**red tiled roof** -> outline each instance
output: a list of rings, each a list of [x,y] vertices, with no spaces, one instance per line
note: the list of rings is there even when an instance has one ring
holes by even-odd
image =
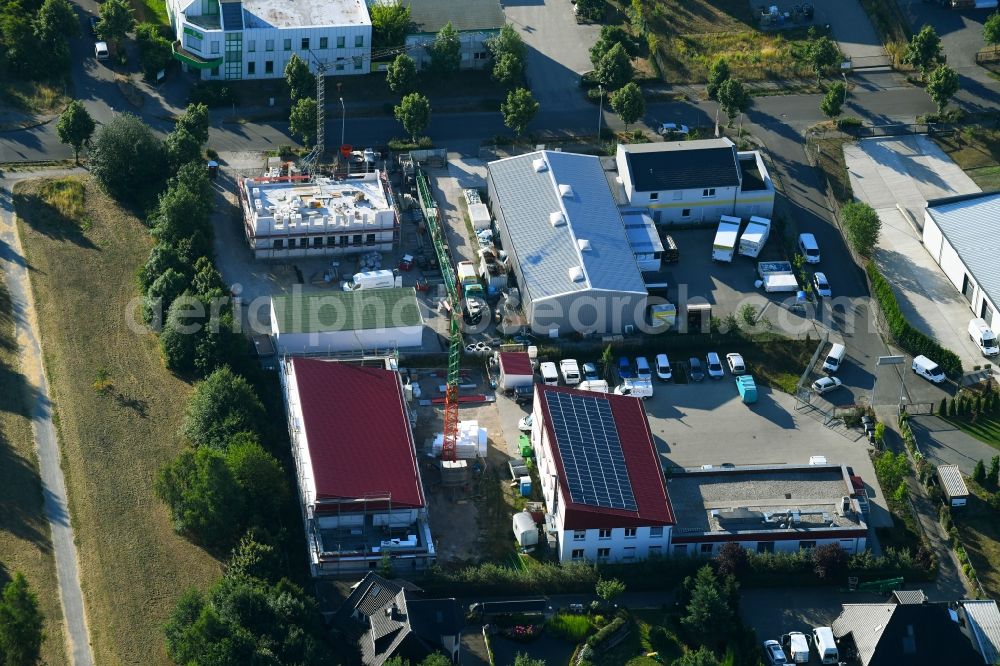
[[[639,398],[583,391],[562,387],[536,385],[537,397],[541,403],[544,424],[559,477],[559,492],[565,511],[564,530],[673,525],[675,521],[674,513],[667,494],[660,462],[642,402]],[[637,509],[633,511],[587,505],[573,502],[567,486],[567,479],[551,422],[546,395],[555,392],[574,394],[605,400],[609,403],[621,446],[624,460]]]
[[[357,499],[380,494],[391,494],[392,507],[424,507],[424,496],[418,472],[413,440],[398,374],[387,370],[311,359],[293,358],[291,362],[297,385],[318,499]]]
[[[533,376],[533,370],[529,356],[526,352],[499,352],[499,362],[501,371],[509,375],[522,375]]]

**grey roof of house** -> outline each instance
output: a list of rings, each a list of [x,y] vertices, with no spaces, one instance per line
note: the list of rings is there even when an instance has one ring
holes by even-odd
[[[942,482],[943,488],[949,497],[964,497],[969,495],[969,491],[965,483],[960,470],[957,466],[951,465],[942,465],[938,467],[938,475]]]
[[[418,33],[437,33],[449,20],[457,31],[498,30],[505,24],[505,18],[499,0],[463,0],[458,11],[454,0],[410,0],[406,3],[410,8],[411,20]]]
[[[636,191],[643,192],[739,186],[741,175],[735,145],[727,139],[710,139],[687,141],[659,142],[623,146],[630,177]]]
[[[994,305],[1000,304],[1000,262],[997,258],[1000,252],[1000,192],[959,196],[929,201],[927,211],[968,269],[972,276]]]
[[[550,151],[539,151],[488,163],[489,173],[504,220],[513,247],[505,248],[519,265],[525,282],[522,286],[534,300],[591,289],[646,294],[646,288],[631,250],[621,216],[613,198],[598,157]],[[558,227],[551,225],[550,214],[562,212],[567,222]],[[568,273],[575,267],[582,267],[585,279],[575,283]],[[560,196],[559,185],[569,185],[573,191],[572,196]],[[577,240],[588,240],[592,249],[580,251]],[[535,160],[544,160],[546,168],[539,173],[534,166]]]
[[[968,600],[962,602],[968,620],[985,663],[994,665],[1000,658],[1000,611],[995,600]]]
[[[927,602],[927,597],[923,591],[918,589],[919,590],[895,590],[893,594],[898,604],[921,604]]]
[[[271,301],[280,334],[289,333],[308,333],[396,328],[422,325],[423,322],[414,288],[384,288],[380,289],[359,289],[347,292],[335,291],[307,294],[273,295]]]

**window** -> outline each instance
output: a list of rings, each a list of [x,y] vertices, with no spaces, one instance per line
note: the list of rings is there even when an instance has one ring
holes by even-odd
[[[355,47],[358,48],[362,48],[364,44],[364,36],[362,35],[356,35],[355,38]]]
[[[193,31],[189,31],[185,27],[184,38],[184,46],[194,51],[201,51],[203,42],[203,38],[201,34]]]
[[[597,551],[597,557],[600,561],[600,559],[606,559],[610,558],[610,548],[599,548]]]
[[[214,76],[219,76],[219,68],[220,67],[216,66],[212,68],[211,67],[210,74],[211,76],[216,77]]]
[[[301,50],[308,50],[310,47],[310,38],[306,37],[301,39]]]
[[[654,201],[658,200],[659,194],[660,193],[654,192],[650,194],[650,201]]]
[[[248,52],[255,52],[255,40],[248,40]]]
[[[585,540],[586,534],[585,530],[575,530],[573,533],[573,541],[581,541]]]
[[[338,245],[342,246],[346,246],[348,242],[348,237],[345,235],[343,235],[338,237]]]
[[[346,67],[342,64],[337,64],[335,68],[336,71],[343,71],[345,68]]]
[[[346,44],[346,37],[344,36],[338,36],[336,46],[340,49],[345,48]]]
[[[682,209],[681,217],[683,218],[687,218],[691,216],[691,209]]]
[[[330,236],[326,237],[326,246],[329,247],[334,246],[336,239],[337,238],[333,236]]]
[[[314,237],[313,240],[313,247],[322,247],[323,239],[322,237]]]
[[[707,188],[703,190],[703,195],[702,193],[703,198],[710,198],[716,195],[716,188]]]
[[[272,39],[267,39],[265,42],[265,47],[266,51],[270,52],[274,51],[274,40]]]
[[[374,233],[370,233],[366,235],[366,244],[375,244],[376,240],[376,234]]]
[[[656,526],[654,527],[650,527],[650,532],[649,534],[650,538],[662,538],[663,534],[663,526]]]
[[[357,246],[362,244],[362,235],[360,234],[355,234],[352,238],[352,244]]]
[[[673,200],[677,201],[681,200],[683,196],[683,192],[679,190],[673,192]]]
[[[758,542],[757,547],[757,553],[774,553],[774,542]]]
[[[289,38],[285,38],[283,41],[283,50],[286,51],[290,51],[292,47],[292,40]]]
[[[266,61],[265,62],[265,73],[268,74],[273,74],[274,70],[274,62],[270,60]]]
[[[247,63],[247,74],[250,75],[254,75],[255,73],[255,67],[256,63],[251,61]]]
[[[322,49],[327,49],[328,47],[328,37],[320,37],[319,42],[319,48]]]
[[[636,538],[637,532],[637,528],[624,528],[625,538]]]
[[[633,545],[629,547],[625,547],[623,557],[623,559],[627,561],[630,560],[634,560],[636,556],[636,549]]]
[[[474,52],[474,60],[485,60],[489,58],[489,53],[486,51],[479,52]]]
[[[361,58],[354,58],[354,65],[353,69],[356,70],[361,70],[362,68],[362,62]]]
[[[610,539],[611,537],[612,530],[606,528],[599,530],[599,539]]]
[[[574,549],[571,553],[571,559],[576,560],[580,560],[584,558],[584,549]]]
[[[211,52],[212,54],[216,54],[220,53],[220,42],[218,41],[212,41],[211,44]]]
[[[293,238],[289,238],[291,239],[288,239],[288,245],[289,249],[295,248],[296,246],[297,239]]]
[[[282,249],[284,246],[284,239],[275,239],[273,242],[273,248],[276,249]]]
[[[687,556],[688,552],[687,544],[674,544],[674,555]]]
[[[800,541],[799,546],[800,550],[808,550],[816,548],[816,541]]]
[[[713,544],[709,543],[705,543],[700,545],[700,552],[704,555],[711,555],[713,552]]]

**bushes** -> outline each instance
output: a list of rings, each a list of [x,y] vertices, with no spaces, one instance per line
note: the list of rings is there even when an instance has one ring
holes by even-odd
[[[189,98],[189,104],[204,104],[210,108],[214,108],[233,105],[236,101],[236,96],[233,90],[227,85],[217,82],[199,82],[192,89]]]
[[[903,350],[914,356],[925,355],[939,364],[947,376],[953,379],[958,378],[963,372],[961,361],[955,353],[943,347],[926,335],[916,330],[905,318],[889,283],[880,273],[874,262],[870,261],[866,264],[866,271],[871,281],[873,294],[877,300],[888,324],[891,335]]]
[[[627,611],[621,610],[614,619],[587,639],[587,644],[593,649],[599,649],[601,645],[607,641],[626,625],[628,621]]]
[[[586,639],[592,632],[594,628],[590,618],[586,615],[579,614],[557,613],[545,626],[546,631],[552,633],[553,635],[573,643],[578,643]]]
[[[842,131],[847,132],[860,128],[863,124],[863,121],[859,118],[852,116],[846,116],[837,119],[836,124],[838,129]]]

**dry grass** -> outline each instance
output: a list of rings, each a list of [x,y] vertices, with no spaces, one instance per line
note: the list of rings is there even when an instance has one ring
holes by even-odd
[[[59,431],[95,660],[99,664],[167,664],[161,629],[179,594],[190,586],[205,588],[219,575],[219,564],[198,548],[172,533],[167,509],[153,496],[152,483],[157,468],[175,456],[180,447],[176,433],[190,387],[165,371],[154,335],[133,333],[126,324],[130,301],[137,296],[134,274],[145,259],[152,242],[145,226],[112,203],[89,179],[79,179],[85,190],[85,207],[93,225],[85,231],[78,220],[64,217],[44,196],[45,180],[21,184],[15,191],[20,229],[32,280]],[[108,371],[116,389],[104,394],[91,387],[102,367]]]
[[[1000,598],[1000,525],[996,519],[996,512],[978,495],[972,494],[967,506],[953,511],[952,516],[959,533],[959,537],[969,556],[970,560],[985,591],[990,598]]]
[[[45,82],[23,81],[14,80],[5,76],[0,76],[0,103],[18,111],[41,114],[48,113],[59,113],[69,101],[64,95],[62,85]]]
[[[16,340],[10,300],[4,282],[0,278],[0,488],[4,489],[0,495],[0,585],[6,584],[13,572],[22,571],[39,598],[40,607],[46,618],[45,627],[46,637],[42,651],[42,660],[50,666],[66,665],[65,638],[49,528],[43,514],[41,489],[30,421],[30,404],[24,379],[18,368],[18,345]]]
[[[808,151],[816,157],[817,165],[823,172],[830,184],[834,198],[842,205],[850,202],[854,199],[843,151],[844,144],[853,141],[853,139],[833,138],[835,139],[809,139]]]
[[[937,144],[985,191],[992,191],[1000,189],[1000,130],[972,126],[950,136],[937,136],[933,137]]]

